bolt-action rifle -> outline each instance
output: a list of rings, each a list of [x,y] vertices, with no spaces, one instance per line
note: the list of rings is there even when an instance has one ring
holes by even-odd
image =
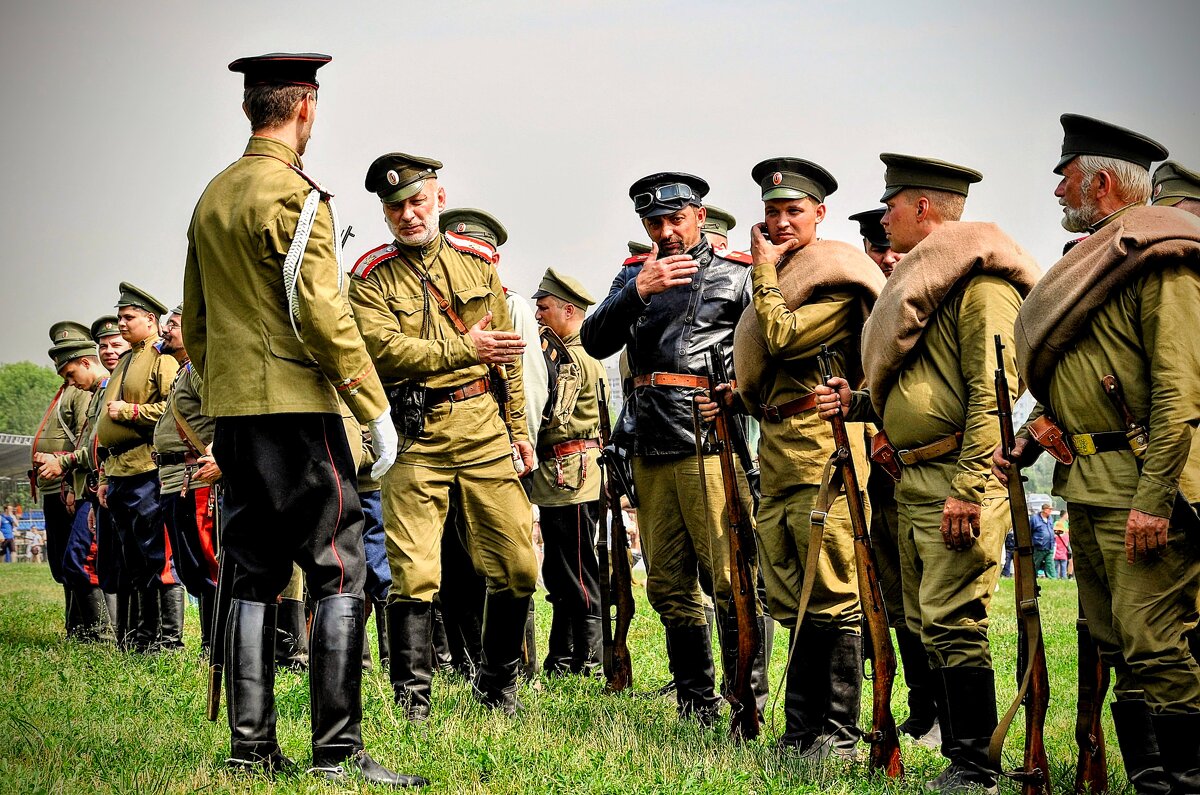
[[[1079,750],[1075,783],[1075,793],[1098,795],[1109,792],[1109,782],[1102,722],[1104,702],[1109,686],[1109,670],[1101,658],[1080,605],[1077,632],[1078,651],[1077,655],[1078,689],[1075,735]]]
[[[620,692],[632,686],[632,666],[627,642],[629,629],[635,610],[632,588],[632,573],[628,551],[630,545],[623,519],[621,496],[624,474],[615,450],[610,447],[611,424],[604,380],[597,382],[600,421],[601,461],[604,474],[600,506],[600,526],[597,546],[600,559],[600,581],[603,666],[607,692]],[[625,493],[632,494],[626,486]]]

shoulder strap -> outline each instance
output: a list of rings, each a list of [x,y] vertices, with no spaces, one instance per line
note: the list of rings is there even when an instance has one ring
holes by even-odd
[[[468,328],[450,304],[436,287],[418,267],[413,262],[405,262],[418,278],[423,286],[436,301],[440,309],[451,321],[459,334],[468,334]]]
[[[191,365],[189,361],[180,369],[176,378],[176,382],[171,391],[170,401],[173,418],[180,438],[191,447],[194,453],[201,455],[205,453],[206,446],[194,429],[183,415],[177,399],[177,391],[181,380],[189,377]]]
[[[377,247],[367,252],[357,260],[351,271],[351,275],[358,278],[365,279],[378,264],[394,258],[400,253],[396,244],[386,244]]]
[[[55,410],[60,424],[73,450],[76,445],[76,436],[72,431],[62,414],[62,405],[63,401],[60,399],[56,401]]]
[[[65,381],[59,388],[53,397],[51,405],[48,407],[40,424],[34,435],[32,443],[30,447],[31,453],[31,464],[35,470],[38,466],[32,456],[36,454],[36,449],[41,435],[52,413],[55,412],[57,405],[66,386]]]
[[[750,255],[736,250],[727,249],[723,251],[717,252],[717,256],[730,261],[745,265],[751,265],[753,261]]]
[[[483,241],[451,232],[444,232],[445,239],[455,250],[473,255],[490,264],[495,264],[498,259],[498,253],[495,248]]]
[[[628,257],[623,263],[623,266],[629,266],[638,264],[647,261],[649,254],[639,254]]]

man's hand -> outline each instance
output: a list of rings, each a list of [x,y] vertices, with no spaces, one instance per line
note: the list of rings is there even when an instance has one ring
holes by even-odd
[[[765,264],[777,265],[787,255],[794,250],[801,247],[799,241],[794,238],[786,240],[783,244],[775,245],[771,243],[766,233],[765,224],[760,223],[753,226],[751,230],[751,253],[752,263],[755,267]]]
[[[44,478],[50,480],[60,479],[63,473],[62,469],[58,462],[57,458],[53,456],[47,456],[42,462],[39,468],[39,474]]]
[[[107,413],[110,419],[119,420],[121,416],[121,412],[128,407],[134,405],[121,400],[114,400],[107,403]]]
[[[1166,548],[1168,535],[1169,519],[1151,515],[1135,509],[1130,511],[1126,526],[1125,543],[1127,562],[1133,564],[1140,560],[1146,560],[1161,553]]]
[[[399,445],[398,435],[390,415],[390,410],[385,410],[380,416],[370,422],[368,427],[372,437],[374,448],[377,458],[371,469],[371,477],[379,481],[395,462]],[[490,313],[485,319],[490,319]]]
[[[196,473],[196,477],[205,483],[211,485],[221,478],[221,472],[211,454],[206,454],[198,459],[201,465]]]
[[[524,351],[525,344],[520,335],[514,332],[493,331],[488,329],[493,316],[489,311],[481,320],[468,330],[468,335],[474,343],[479,362],[483,364],[508,364],[517,361]]]
[[[650,296],[664,292],[674,287],[690,285],[692,276],[699,270],[691,255],[684,254],[672,255],[657,260],[658,248],[657,244],[653,244],[647,259],[634,280],[639,295],[644,301]]]
[[[992,454],[992,473],[1002,485],[1008,486],[1007,469],[1012,463],[1016,463],[1018,469],[1022,469],[1033,463],[1042,452],[1041,446],[1027,438],[1016,438],[1012,452],[1012,460],[1006,458],[1001,445],[997,445]]]
[[[94,532],[96,528],[96,510],[89,510],[87,518],[87,527],[90,532]]]
[[[534,448],[529,441],[516,441],[514,444],[522,460],[525,469],[517,475],[523,477],[533,471],[535,460]]]
[[[720,402],[719,405],[707,391],[701,391],[696,393],[694,400],[697,405],[702,419],[706,422],[712,422],[719,413],[721,405],[728,409],[732,408],[734,404],[734,395],[730,383],[723,383],[716,386],[716,397]]]
[[[830,420],[837,415],[839,407],[844,414],[849,408],[852,393],[848,382],[843,378],[835,376],[829,380],[828,385],[818,385],[813,390],[817,397],[817,408],[820,418]]]
[[[98,486],[97,493],[99,504],[106,509],[108,508],[107,499],[107,484],[102,484]]]
[[[979,504],[968,502],[949,496],[945,502],[941,526],[941,530],[947,549],[962,551],[969,549],[975,542],[980,533],[980,523],[981,509]]]

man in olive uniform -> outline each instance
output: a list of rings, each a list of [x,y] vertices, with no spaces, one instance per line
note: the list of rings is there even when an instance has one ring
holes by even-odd
[[[704,616],[700,573],[711,579],[718,611],[727,614],[720,644],[732,654],[736,652],[736,623],[732,613],[728,526],[719,460],[709,432],[704,432],[702,461],[696,459],[694,395],[709,388],[705,356],[715,346],[732,374],[732,331],[751,296],[748,257],[732,252],[716,253],[701,229],[708,215],[702,203],[709,186],[703,179],[685,173],[665,172],[642,177],[629,188],[630,199],[655,247],[645,259],[632,258],[619,270],[608,295],[582,325],[581,338],[586,352],[600,360],[627,350],[633,386],[614,431],[613,444],[632,455],[632,475],[639,500],[639,527],[647,569],[647,597],[663,621],[680,717],[694,716],[707,724],[715,719],[718,708],[710,631]],[[761,648],[753,677],[760,708],[766,697],[765,667]],[[744,514],[753,513],[741,461],[737,463]]]
[[[876,264],[886,277],[890,276],[895,266],[903,255],[893,249],[885,231],[880,222],[887,208],[877,208],[850,215],[849,220],[858,222],[863,242],[863,250]]]
[[[719,253],[729,249],[729,233],[736,225],[736,219],[732,214],[714,205],[706,203],[706,218],[702,228],[703,232],[714,250]]]
[[[104,315],[93,322],[90,329],[91,337],[97,344],[99,357],[102,364],[110,373],[114,370],[121,355],[131,347],[130,343],[122,336],[119,325],[119,321],[116,315]]]
[[[125,636],[120,630],[124,626],[131,632],[136,627],[137,600],[129,598],[131,586],[124,568],[119,536],[112,524],[110,511],[100,501],[96,493],[99,483],[101,460],[106,451],[102,453],[96,436],[99,413],[104,408],[103,399],[95,399],[89,409],[91,441],[88,446],[89,456],[84,465],[93,473],[90,491],[97,544],[96,571],[100,587],[104,591],[110,614],[117,630],[117,638],[120,642]],[[101,363],[109,374],[114,370],[122,355],[131,348],[130,343],[122,336],[117,315],[103,315],[91,324],[91,338],[96,342]],[[99,395],[107,384],[106,376]]]
[[[221,474],[211,455],[214,421],[201,412],[201,380],[189,361],[182,337],[182,306],[178,306],[164,318],[161,334],[160,352],[177,360],[179,370],[171,385],[165,408],[153,431],[154,459],[159,469],[160,503],[171,543],[172,557],[182,585],[176,586],[173,596],[183,601],[183,589],[200,600],[201,648],[206,651],[210,646],[217,573],[216,542],[214,525],[217,495],[211,485]],[[161,644],[165,649],[183,647],[182,622],[175,624],[175,617],[164,614]]]
[[[383,484],[384,516],[393,581],[388,610],[390,672],[396,699],[411,721],[428,718],[431,675],[431,606],[441,586],[441,541],[451,502],[462,508],[471,560],[488,581],[482,634],[483,662],[473,681],[474,697],[483,704],[513,715],[521,708],[515,693],[526,619],[538,572],[528,526],[531,508],[518,478],[533,467],[533,449],[528,437],[520,359],[526,345],[512,327],[490,244],[452,232],[439,234],[439,217],[445,206],[445,192],[437,180],[438,161],[391,152],[376,159],[366,172],[365,187],[378,195],[394,242],[366,253],[353,268],[349,293],[356,321],[383,381],[392,386],[393,409],[405,418],[400,430],[405,448]]]
[[[1193,505],[1200,501],[1200,463],[1194,432],[1200,417],[1200,388],[1195,367],[1200,347],[1195,335],[1186,333],[1200,311],[1200,220],[1172,208],[1142,206],[1152,195],[1149,165],[1168,156],[1165,148],[1142,134],[1083,116],[1064,114],[1062,154],[1054,172],[1063,177],[1057,188],[1067,230],[1092,232],[1054,265],[1023,307],[1017,321],[1018,358],[1023,379],[1039,402],[1030,419],[1053,419],[1067,436],[1069,456],[1049,445],[1056,458],[1055,493],[1067,500],[1079,597],[1092,636],[1114,673],[1113,719],[1128,777],[1137,792],[1200,792],[1200,668],[1188,641],[1196,626],[1200,563],[1193,538],[1197,525]],[[1023,465],[1041,453],[1028,424],[1019,434],[1015,452]],[[1101,380],[1114,375],[1123,399],[1110,398]]]
[[[107,506],[118,535],[125,568],[137,600],[138,619],[134,647],[141,652],[158,650],[162,628],[182,627],[184,602],[160,510],[158,472],[151,455],[154,426],[165,411],[167,394],[178,369],[177,361],[160,353],[155,345],[160,335],[160,321],[167,307],[144,291],[127,282],[122,282],[117,306],[120,332],[133,347],[121,358],[104,390],[105,408],[96,427],[99,444],[107,450],[100,487],[100,502]]]
[[[394,461],[396,437],[381,384],[356,329],[343,293],[336,218],[327,193],[300,169],[318,108],[316,70],[332,59],[324,54],[274,54],[236,60],[228,68],[245,75],[243,108],[253,132],[243,156],[210,181],[193,214],[185,269],[183,340],[200,378],[203,414],[215,418],[213,449],[223,482],[222,567],[230,566],[231,600],[225,668],[233,767],[268,771],[291,766],[276,738],[274,631],[267,615],[299,563],[314,603],[309,664],[313,774],[342,783],[361,775],[367,782],[397,787],[427,784],[421,777],[398,775],[376,763],[364,750],[361,732],[361,658],[364,616],[363,518],[355,487],[355,466],[339,407],[344,401],[359,422],[369,424],[379,457],[373,473],[380,476]]]
[[[989,758],[989,742],[997,723],[995,684],[988,638],[988,606],[999,571],[1004,537],[1010,524],[1005,487],[991,475],[990,457],[999,437],[994,388],[996,334],[1005,342],[1005,367],[1012,372],[1012,325],[1020,304],[1039,276],[1037,264],[995,224],[959,221],[970,185],[983,179],[977,171],[940,160],[883,153],[886,189],[881,200],[889,207],[881,221],[895,250],[905,255],[884,287],[863,330],[862,355],[868,391],[852,395],[839,379],[839,391],[849,417],[880,423],[900,464],[896,491],[905,614],[911,630],[919,633],[941,680],[943,699],[939,699],[942,752],[951,764],[925,787],[938,793],[997,792],[997,772]],[[837,397],[821,387],[823,416],[836,408]]]
[[[63,579],[62,560],[72,521],[74,495],[61,477],[49,478],[41,473],[42,461],[72,451],[82,430],[90,395],[64,383],[53,398],[35,432],[32,446],[31,481],[36,477],[34,496],[40,495],[45,518],[46,536],[46,555],[53,578],[64,586],[64,625],[69,636],[75,636],[79,631],[80,612],[73,608],[72,594]],[[70,342],[89,341],[87,328],[75,322],[63,321],[51,326],[49,334],[53,344],[58,345]]]
[[[542,572],[553,614],[544,668],[547,674],[591,674],[600,663],[601,631],[599,564],[595,548],[600,495],[599,388],[607,389],[604,367],[584,351],[578,334],[588,308],[596,302],[577,280],[548,267],[534,296],[542,338],[540,346],[547,368],[554,367],[554,387],[542,413],[542,428],[537,440],[538,467],[532,475],[532,500],[538,506],[544,549]]]
[[[1187,168],[1175,161],[1168,161],[1161,164],[1154,172],[1151,204],[1155,206],[1172,206],[1200,217],[1200,173]]]

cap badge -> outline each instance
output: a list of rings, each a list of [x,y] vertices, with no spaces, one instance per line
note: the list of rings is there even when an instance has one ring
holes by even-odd
[[[464,233],[466,230],[466,224],[461,222],[456,226],[456,233]]]
[[[1161,194],[1163,187],[1163,183],[1158,183],[1160,184],[1154,186],[1153,194],[1154,198],[1158,198]]]
[[[782,173],[778,172],[773,173],[771,178],[772,184],[777,186],[781,184],[782,180]]]
[[[394,170],[389,170],[386,174],[386,178],[389,184],[393,186],[398,185],[399,181],[399,177],[398,173]]]

